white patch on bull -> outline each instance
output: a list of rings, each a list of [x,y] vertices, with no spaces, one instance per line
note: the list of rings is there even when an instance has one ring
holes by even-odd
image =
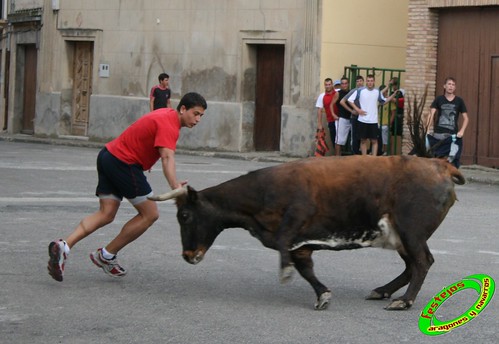
[[[396,250],[401,247],[401,242],[399,236],[394,229],[386,213],[378,222],[378,228],[375,230],[366,231],[358,239],[347,238],[331,235],[330,237],[322,239],[315,239],[299,242],[293,245],[289,250],[292,251],[306,245],[316,245],[323,246],[338,250],[356,248],[352,246],[365,247],[375,247]]]
[[[378,228],[381,228],[382,235],[373,241],[372,247],[379,247],[387,249],[397,250],[401,245],[400,238],[398,234],[394,229],[387,214],[384,214],[378,222]]]

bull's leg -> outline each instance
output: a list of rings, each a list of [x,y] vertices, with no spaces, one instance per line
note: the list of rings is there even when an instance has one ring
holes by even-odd
[[[304,221],[295,215],[298,214],[302,216],[308,215],[302,211],[298,211],[292,208],[289,208],[284,215],[282,221],[276,234],[276,247],[280,254],[280,262],[281,266],[280,271],[280,279],[281,283],[285,283],[290,280],[294,272],[293,263],[290,252],[291,247],[295,234],[302,225]]]
[[[377,288],[372,291],[366,298],[368,300],[379,300],[389,298],[395,292],[401,288],[409,283],[412,275],[411,268],[411,264],[409,258],[404,254],[403,250],[397,250],[404,261],[406,266],[405,270],[397,277],[386,285]]]
[[[427,274],[434,261],[434,259],[425,241],[418,245],[406,245],[406,249],[411,271],[412,272],[409,284],[405,294],[402,296],[393,300],[391,304],[384,308],[388,310],[403,310],[411,307],[415,299],[421,288]]]
[[[280,282],[284,284],[290,281],[293,275],[294,271],[291,255],[289,252],[289,248],[290,246],[286,239],[279,238],[277,244],[278,250],[280,254],[280,275],[279,273]]]
[[[331,291],[318,280],[315,275],[313,267],[314,263],[311,257],[313,252],[312,250],[300,248],[300,249],[291,252],[291,257],[295,265],[295,267],[303,278],[311,285],[315,292],[317,297],[317,301],[315,302],[314,307],[317,310],[322,310],[326,309],[328,305],[331,298]]]

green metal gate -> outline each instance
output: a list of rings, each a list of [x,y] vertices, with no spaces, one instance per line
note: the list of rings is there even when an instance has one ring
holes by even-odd
[[[348,78],[350,82],[350,89],[356,88],[356,77],[361,74],[366,80],[366,76],[371,74],[375,76],[376,84],[379,85],[387,85],[391,79],[397,78],[398,82],[398,88],[402,91],[402,95],[396,97],[396,103],[390,103],[386,106],[380,106],[379,111],[379,123],[383,123],[388,119],[388,126],[389,138],[387,145],[387,155],[401,154],[402,139],[402,133],[398,132],[403,125],[403,104],[402,107],[402,114],[395,114],[393,123],[390,123],[390,118],[393,111],[397,112],[397,105],[404,102],[403,97],[405,93],[400,87],[402,76],[405,70],[401,69],[393,69],[370,67],[360,67],[356,65],[344,66],[344,76]],[[394,86],[391,84],[388,90],[388,95],[392,94],[394,90]]]

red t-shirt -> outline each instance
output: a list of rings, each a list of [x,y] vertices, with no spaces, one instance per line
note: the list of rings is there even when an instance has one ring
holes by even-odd
[[[138,164],[142,166],[143,170],[149,170],[157,162],[160,157],[157,147],[162,147],[175,150],[181,127],[180,119],[176,110],[171,108],[161,108],[145,115],[131,125],[120,135],[112,141],[106,144],[106,147],[111,154],[120,160],[128,164]]]
[[[334,96],[337,92],[333,89],[331,93],[325,93],[323,99],[323,108],[325,109],[326,113],[327,121],[330,122],[334,122],[335,120],[332,115],[331,109],[330,106]],[[334,109],[336,114],[338,115],[338,110],[337,112],[336,105],[337,104],[332,105],[335,107]]]

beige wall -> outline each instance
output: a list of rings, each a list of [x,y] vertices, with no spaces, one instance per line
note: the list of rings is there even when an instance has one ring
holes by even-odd
[[[408,10],[409,0],[352,0],[348,1],[340,0],[323,0],[323,6],[321,66],[321,80],[327,77],[338,79],[343,75],[344,67],[354,64],[360,67],[372,67],[398,69],[405,69]]]
[[[95,66],[101,63],[110,64],[110,78],[100,78],[95,74],[93,94],[106,94],[120,96],[148,97],[150,88],[158,82],[157,76],[165,70],[170,76],[170,84],[174,98],[194,88],[208,99],[219,101],[240,101],[241,89],[243,40],[252,40],[258,43],[286,43],[288,61],[285,85],[285,103],[297,101],[296,92],[300,95],[300,88],[304,86],[300,79],[293,79],[297,74],[292,68],[301,61],[304,35],[304,16],[307,4],[305,0],[226,1],[184,0],[180,1],[134,0],[114,0],[81,2],[81,0],[63,0],[57,18],[58,30],[81,29],[95,29],[102,32],[102,45],[95,47]]]

